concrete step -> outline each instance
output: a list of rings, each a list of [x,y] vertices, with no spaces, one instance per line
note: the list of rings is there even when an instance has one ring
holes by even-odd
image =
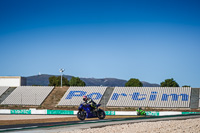
[[[109,99],[114,89],[114,87],[107,87],[106,91],[104,93],[100,102],[99,102],[103,108],[104,107],[105,107],[108,102]]]
[[[9,87],[0,97],[0,103],[3,104],[7,104],[2,102],[17,88],[15,87]]]

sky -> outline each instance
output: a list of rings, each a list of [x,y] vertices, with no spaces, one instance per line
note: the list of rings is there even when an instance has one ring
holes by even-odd
[[[166,79],[173,78],[181,86],[188,85],[194,88],[200,87],[200,0],[0,0],[0,76],[30,76],[40,74],[47,74],[60,75],[59,68],[65,68],[64,74],[78,77],[93,78],[115,78],[128,80],[131,78],[136,78],[142,81],[159,84]]]

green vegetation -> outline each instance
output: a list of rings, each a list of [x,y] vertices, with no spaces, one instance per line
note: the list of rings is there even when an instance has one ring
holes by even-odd
[[[190,87],[192,86],[185,85],[183,86],[181,87]]]
[[[55,77],[57,76],[51,76],[53,77],[49,77],[49,86],[60,86],[61,84],[61,76]],[[68,78],[62,77],[62,86],[69,86],[69,81],[66,79]]]
[[[142,87],[143,86],[142,82],[139,81],[139,79],[132,78],[127,82],[126,81],[125,86],[128,87]]]
[[[85,82],[84,82],[78,77],[72,77],[70,81],[68,81],[68,79],[64,77],[62,77],[62,86],[85,86],[86,85]],[[61,84],[61,76],[55,77],[57,76],[53,76],[49,77],[49,86],[60,86]]]
[[[159,84],[161,85],[159,86],[164,87],[179,87],[179,85],[172,77],[171,79],[167,79]]]
[[[83,81],[78,77],[72,77],[70,81],[69,80],[69,85],[72,86],[85,86],[86,85],[84,81]]]

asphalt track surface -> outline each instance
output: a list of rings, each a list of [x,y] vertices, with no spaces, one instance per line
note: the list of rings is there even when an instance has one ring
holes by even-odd
[[[182,115],[164,116],[151,116],[132,118],[127,118],[113,119],[95,120],[78,121],[60,122],[44,123],[28,124],[10,125],[1,125],[0,128],[0,132],[8,132],[32,133],[30,132],[38,133],[45,132],[49,133],[59,131],[68,131],[72,130],[79,129],[96,128],[103,127],[110,125],[114,125],[131,123],[148,122],[175,120],[183,120],[187,119],[200,118],[200,114],[191,114],[189,115]]]

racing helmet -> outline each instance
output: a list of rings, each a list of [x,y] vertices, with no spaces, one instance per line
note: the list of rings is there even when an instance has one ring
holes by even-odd
[[[87,100],[87,96],[83,96],[83,101],[86,101]]]
[[[142,110],[141,106],[140,108],[139,106],[138,110]]]

